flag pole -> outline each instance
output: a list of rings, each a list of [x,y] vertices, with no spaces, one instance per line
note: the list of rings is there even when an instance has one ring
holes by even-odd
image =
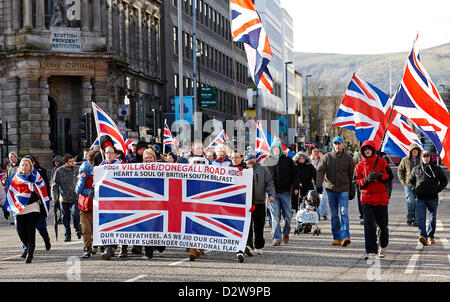
[[[95,114],[94,105],[96,105],[92,100],[91,103],[94,114],[94,118],[97,132],[98,140],[99,140],[100,152],[102,156],[102,162],[105,159],[100,142],[100,135],[98,119],[97,114]]]
[[[163,130],[163,154],[165,154],[165,150],[164,135],[164,128]],[[167,121],[167,119],[165,119],[164,122],[164,126],[163,127],[165,128]]]

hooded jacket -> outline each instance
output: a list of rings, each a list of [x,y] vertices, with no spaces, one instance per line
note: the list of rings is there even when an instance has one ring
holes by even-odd
[[[432,200],[438,198],[438,193],[442,191],[447,185],[448,181],[445,174],[440,167],[433,164],[430,159],[429,164],[424,164],[421,158],[419,158],[420,164],[414,167],[413,168],[408,178],[407,184],[415,194],[418,199],[425,200]]]
[[[302,197],[306,196],[309,190],[314,190],[314,186],[312,182],[316,177],[316,169],[312,164],[310,158],[306,154],[302,152],[298,152],[293,159],[297,177],[296,180],[298,184],[301,184],[300,190],[300,194]],[[302,165],[298,161],[300,157],[305,157],[305,161]]]
[[[290,192],[292,186],[294,190],[298,190],[298,184],[296,181],[297,178],[296,171],[293,161],[291,158],[283,154],[281,144],[277,141],[272,144],[270,151],[270,156],[264,160],[264,164],[268,169],[272,177],[276,193]],[[278,158],[277,158],[272,151],[274,147],[278,147],[280,151]]]
[[[89,162],[84,161],[79,170],[79,175],[75,190],[76,193],[79,194],[78,201],[78,206],[79,210],[86,211],[93,211],[93,198],[89,197],[89,193],[93,190],[93,168]]]
[[[368,204],[376,206],[380,205],[384,206],[389,204],[389,197],[386,184],[390,179],[390,176],[387,170],[388,164],[382,157],[378,157],[377,165],[375,170],[375,163],[377,159],[375,143],[372,141],[365,141],[361,146],[360,152],[362,160],[355,166],[355,176],[357,185],[360,187],[361,193],[361,204]],[[368,183],[365,178],[371,173],[374,171],[381,174],[381,179],[374,180]],[[372,149],[372,156],[368,157],[363,153],[366,148]]]
[[[421,159],[421,153],[422,153],[421,149],[419,145],[414,143],[410,145],[408,155],[402,158],[399,164],[397,172],[397,175],[402,185],[404,186],[408,184],[408,179],[411,172],[414,167],[420,165]],[[412,150],[415,150],[413,149],[418,149],[418,154],[416,160],[414,161],[412,157]]]

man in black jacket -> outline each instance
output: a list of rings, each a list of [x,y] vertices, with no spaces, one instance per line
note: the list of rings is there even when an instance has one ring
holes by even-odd
[[[272,219],[273,242],[273,246],[279,246],[282,239],[285,244],[287,244],[289,240],[290,226],[292,215],[290,191],[292,187],[296,195],[298,194],[298,187],[296,171],[294,164],[291,158],[283,154],[281,144],[277,141],[272,144],[270,151],[270,155],[264,160],[263,165],[267,167],[271,175],[275,189],[275,200],[269,203],[269,207]],[[284,218],[284,224],[283,231],[281,231],[281,223],[280,225],[281,214]]]
[[[422,157],[420,165],[416,166],[412,169],[408,179],[408,185],[415,194],[416,198],[416,217],[418,220],[419,234],[420,232],[419,242],[426,246],[428,242],[427,238],[429,238],[431,244],[435,244],[434,236],[436,227],[436,221],[438,202],[438,193],[442,191],[447,185],[448,181],[444,173],[440,167],[433,164],[430,159],[430,153],[426,150],[422,152]],[[429,212],[429,221],[428,228],[426,228],[426,212],[427,208]]]

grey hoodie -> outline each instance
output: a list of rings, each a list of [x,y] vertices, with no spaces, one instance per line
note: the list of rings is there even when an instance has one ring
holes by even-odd
[[[397,172],[397,175],[402,185],[404,186],[408,184],[408,179],[411,172],[414,167],[420,165],[421,159],[421,155],[422,151],[419,145],[414,143],[410,145],[408,155],[401,159]],[[418,149],[419,151],[416,160],[414,161],[412,157],[412,150],[414,149]]]

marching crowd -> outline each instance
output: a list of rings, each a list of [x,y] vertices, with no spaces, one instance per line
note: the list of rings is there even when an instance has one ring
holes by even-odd
[[[388,206],[394,176],[385,159],[378,155],[377,148],[372,141],[363,142],[359,151],[353,156],[344,150],[344,140],[338,136],[334,138],[332,151],[323,154],[315,144],[306,152],[298,152],[292,159],[282,152],[282,145],[277,141],[272,144],[270,152],[262,161],[258,161],[256,152],[249,149],[242,154],[237,150],[230,151],[226,145],[219,145],[213,150],[204,150],[202,143],[192,143],[190,149],[184,148],[178,150],[178,155],[173,152],[162,154],[158,145],[151,146],[144,142],[133,143],[127,156],[115,148],[112,139],[107,135],[101,137],[99,146],[91,150],[86,150],[78,162],[72,155],[54,156],[52,170],[48,172],[40,166],[38,160],[32,155],[24,156],[20,161],[16,153],[10,152],[2,182],[4,187],[0,189],[3,212],[6,219],[12,218],[22,245],[22,257],[31,264],[35,248],[36,228],[44,240],[46,250],[52,249],[46,221],[49,209],[45,207],[39,190],[33,189],[39,185],[36,175],[40,174],[56,213],[60,209],[61,217],[55,216],[56,224],[62,223],[64,227],[64,242],[71,242],[71,220],[78,239],[82,238],[84,246],[83,258],[90,257],[100,251],[102,260],[110,260],[118,250],[118,258],[128,257],[128,246],[93,246],[93,168],[98,165],[149,162],[163,162],[189,164],[206,164],[243,169],[253,169],[253,182],[251,224],[245,251],[239,251],[236,256],[241,263],[245,255],[261,254],[265,245],[264,228],[267,217],[272,228],[272,245],[288,244],[293,214],[302,210],[315,195],[318,201],[313,210],[324,220],[330,219],[333,240],[332,245],[345,247],[351,243],[348,212],[349,200],[357,197],[361,222],[364,226],[365,248],[365,258],[385,257],[389,241],[388,222]],[[398,168],[398,177],[405,191],[408,212],[406,219],[408,225],[419,227],[419,241],[424,245],[435,244],[434,237],[439,194],[447,185],[447,179],[441,168],[430,160],[430,153],[416,145],[411,145],[409,154],[402,159]],[[133,246],[130,252],[143,255],[143,259],[152,259],[155,250],[162,254],[166,251],[163,246]],[[29,195],[19,194],[11,183],[29,185]],[[204,251],[196,249],[188,249],[189,257],[192,261],[201,257]],[[24,207],[14,211],[8,205],[15,199],[20,200]],[[425,226],[427,209],[429,213],[429,225]],[[301,229],[307,233],[310,229]]]

